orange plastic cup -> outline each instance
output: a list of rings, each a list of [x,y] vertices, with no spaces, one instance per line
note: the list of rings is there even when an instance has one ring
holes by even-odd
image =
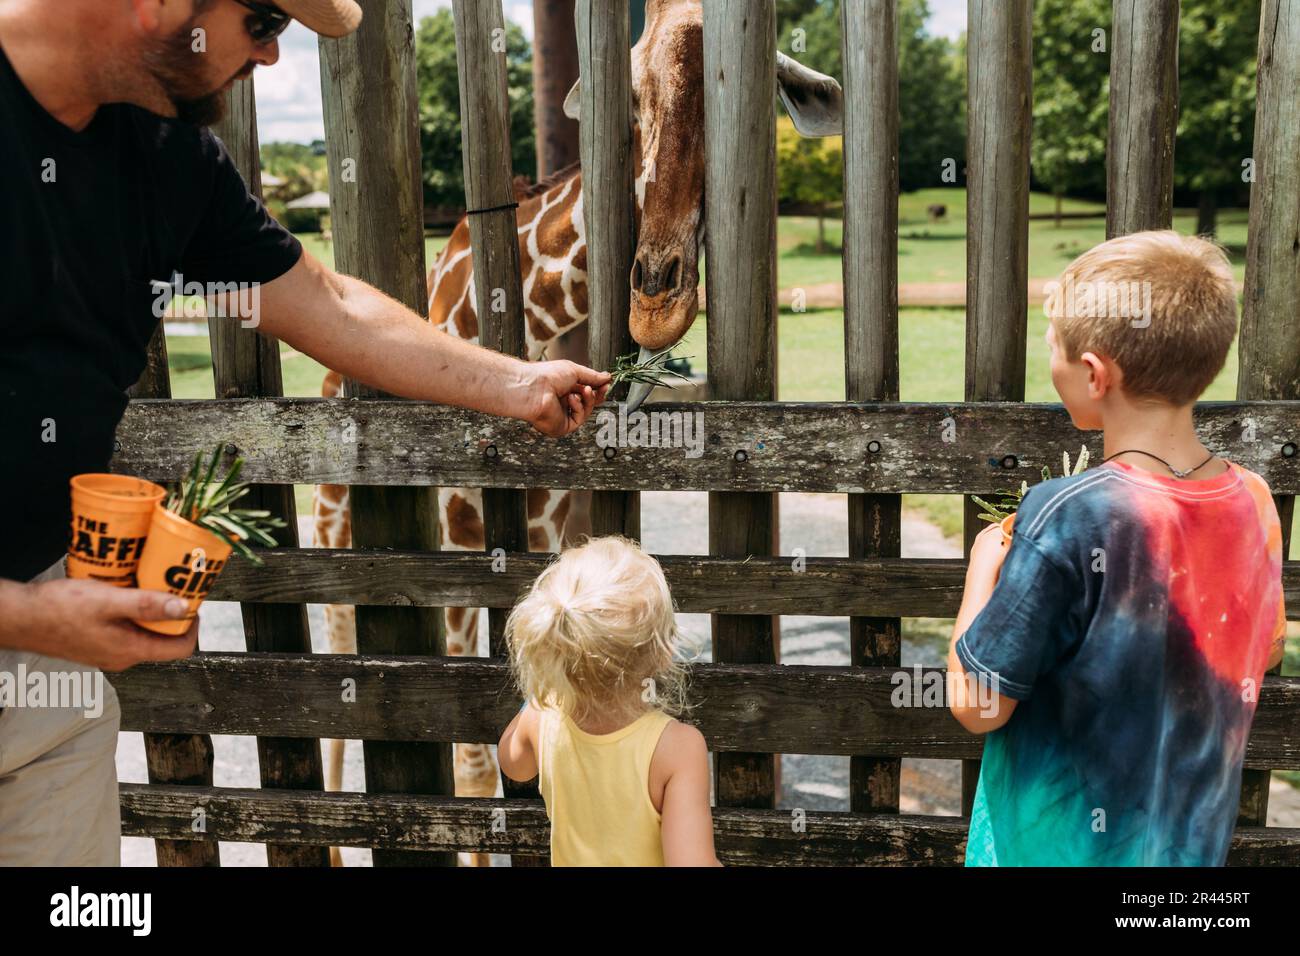
[[[1003,537],[1004,543],[1010,545],[1013,535],[1013,527],[1016,516],[1016,513],[1012,513],[1005,518],[1000,523],[1000,527]]]
[[[156,621],[135,621],[139,626],[160,634],[178,636],[185,634],[198,614],[198,610],[228,561],[233,548],[220,537],[157,504],[155,508],[148,539],[140,559],[137,577],[140,589],[164,591],[189,602],[185,618]]]
[[[119,587],[135,587],[137,569],[153,518],[154,510],[166,495],[165,489],[153,483],[134,477],[112,474],[81,474],[70,479],[72,513],[66,573],[69,578],[97,580]]]

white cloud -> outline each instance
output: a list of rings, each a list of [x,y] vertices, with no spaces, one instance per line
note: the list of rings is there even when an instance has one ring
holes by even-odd
[[[283,141],[306,142],[324,138],[324,126],[317,36],[298,23],[293,23],[280,39],[280,60],[274,67],[259,68],[254,74],[258,117],[259,137],[262,142]],[[519,25],[531,40],[533,30],[531,2],[508,2],[503,5],[507,19]],[[451,0],[413,0],[413,15],[416,21],[441,9],[451,7]]]
[[[931,14],[928,26],[931,33],[955,39],[967,28],[967,0],[928,0]]]

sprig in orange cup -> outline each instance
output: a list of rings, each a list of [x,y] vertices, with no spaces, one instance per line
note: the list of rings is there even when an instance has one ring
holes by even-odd
[[[226,476],[218,481],[216,473],[223,445],[217,445],[205,470],[200,451],[187,477],[172,489],[166,500],[157,504],[148,538],[139,565],[137,576],[140,588],[164,591],[188,601],[187,615],[182,619],[159,621],[136,621],[140,626],[158,633],[176,636],[185,634],[198,614],[198,610],[234,551],[260,566],[264,561],[245,544],[250,541],[273,547],[277,544],[269,529],[285,527],[285,522],[264,510],[236,509],[230,506],[249,492],[249,485],[235,483],[244,461],[236,459]]]

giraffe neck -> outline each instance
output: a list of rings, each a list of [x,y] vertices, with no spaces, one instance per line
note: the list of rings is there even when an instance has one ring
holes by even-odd
[[[580,326],[588,318],[587,257],[581,171],[574,164],[534,186],[516,191],[519,204],[516,213],[528,358],[536,360],[556,338]],[[478,341],[477,304],[475,298],[468,218],[463,217],[430,273],[429,317],[447,333],[472,341]],[[636,224],[639,229],[646,180],[641,161],[639,129],[634,133]]]

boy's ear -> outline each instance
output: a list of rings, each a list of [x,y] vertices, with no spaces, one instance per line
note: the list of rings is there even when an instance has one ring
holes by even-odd
[[[1106,391],[1118,384],[1118,376],[1120,372],[1117,367],[1091,352],[1085,352],[1080,355],[1080,360],[1089,367],[1089,387],[1090,397],[1097,399],[1103,397]]]

